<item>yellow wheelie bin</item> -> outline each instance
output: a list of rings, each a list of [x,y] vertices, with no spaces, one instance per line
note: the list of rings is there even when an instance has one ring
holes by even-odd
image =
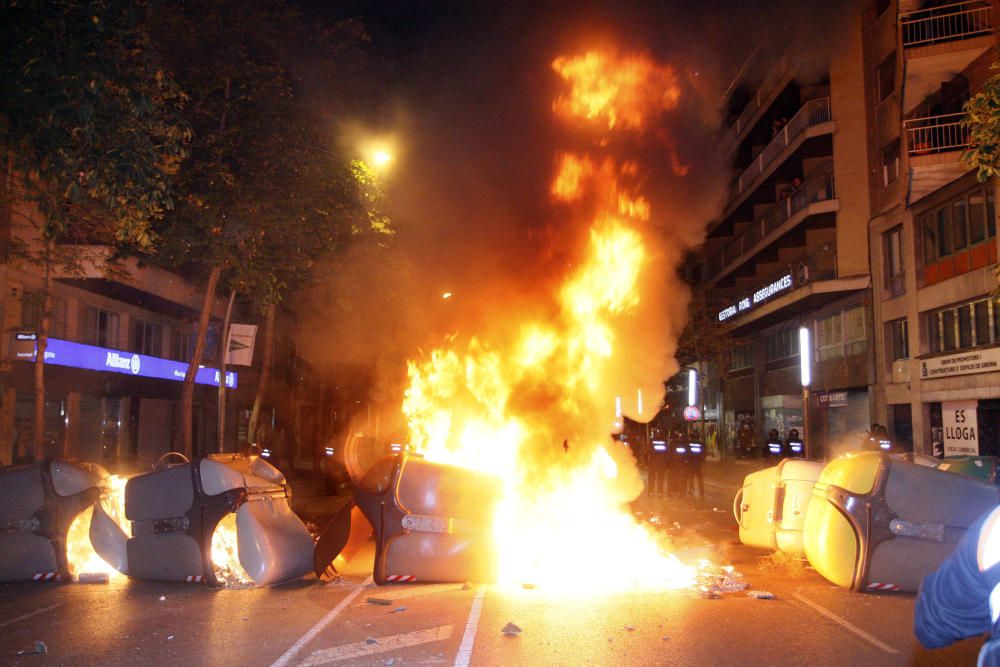
[[[822,575],[835,584],[858,591],[916,591],[923,577],[931,572],[950,554],[965,531],[980,515],[1000,503],[1000,488],[984,481],[901,460],[881,452],[851,452],[832,460],[823,470],[815,485],[803,527],[803,544],[808,561]]]

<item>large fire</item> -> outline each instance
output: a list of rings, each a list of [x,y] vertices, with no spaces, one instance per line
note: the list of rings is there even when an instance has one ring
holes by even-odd
[[[413,445],[429,459],[489,472],[501,476],[505,492],[494,521],[501,583],[532,583],[559,590],[618,590],[629,586],[682,587],[692,584],[696,572],[669,554],[664,540],[634,518],[627,506],[643,489],[631,451],[609,438],[611,397],[624,387],[608,387],[620,358],[618,329],[636,310],[642,297],[640,279],[655,253],[655,244],[644,233],[650,214],[650,203],[637,192],[637,163],[562,152],[551,190],[557,203],[596,202],[585,223],[589,234],[584,252],[552,297],[549,319],[522,322],[513,340],[453,339],[421,360],[409,362],[409,384],[403,406]],[[591,52],[581,56],[556,58],[552,66],[569,84],[571,92],[555,101],[557,115],[593,126],[596,120],[608,130],[642,131],[677,104],[680,93],[673,71],[643,55],[617,56]]]

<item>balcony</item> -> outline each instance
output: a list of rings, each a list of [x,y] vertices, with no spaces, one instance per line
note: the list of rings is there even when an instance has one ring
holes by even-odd
[[[970,171],[970,167],[958,159],[960,154],[969,144],[968,128],[962,125],[963,113],[954,113],[904,120],[904,131],[906,135],[910,174],[910,187],[908,195],[908,202],[912,203]]]
[[[779,158],[792,151],[808,138],[833,131],[832,126],[824,126],[832,121],[829,97],[807,102],[785,125],[734,182],[731,200],[727,208],[727,214],[742,200],[743,196],[751,191],[764,177],[780,164]]]
[[[951,4],[899,14],[903,45],[907,48],[964,39],[971,37],[990,33],[992,29],[990,2],[972,1]]]
[[[968,128],[963,126],[961,122],[965,114],[961,113],[954,113],[911,119],[904,121],[904,127],[907,137],[908,152],[911,157],[953,151],[964,150],[969,144]]]
[[[760,118],[791,78],[792,74],[791,61],[788,55],[781,57],[769,71],[767,76],[757,89],[753,96],[734,123],[725,134],[722,139],[723,153],[728,154],[735,148],[739,140]]]
[[[836,211],[838,207],[832,172],[824,171],[810,176],[801,186],[769,209],[747,229],[723,247],[721,251],[708,258],[706,274],[710,283],[714,283],[758,253],[762,249],[813,214]]]
[[[736,335],[743,335],[766,326],[811,312],[856,291],[868,288],[870,284],[870,275],[839,276],[837,265],[837,247],[831,243],[818,251],[765,277],[756,280],[752,288],[729,294],[728,305],[718,315],[720,322],[725,322]]]
[[[909,113],[927,96],[934,93],[941,85],[941,81],[950,81],[995,44],[990,3],[980,0],[956,3],[899,14],[901,35],[906,57],[903,114]]]

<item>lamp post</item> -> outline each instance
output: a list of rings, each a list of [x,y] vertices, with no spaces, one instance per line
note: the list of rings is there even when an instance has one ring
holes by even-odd
[[[800,376],[802,388],[803,412],[803,426],[804,456],[808,459],[812,454],[812,446],[810,434],[810,424],[809,409],[810,405],[809,388],[811,381],[811,342],[810,329],[806,326],[800,326],[799,331],[800,363]]]

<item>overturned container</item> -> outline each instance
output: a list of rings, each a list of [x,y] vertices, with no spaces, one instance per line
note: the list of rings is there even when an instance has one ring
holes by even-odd
[[[1000,503],[1000,488],[984,481],[909,462],[878,452],[852,452],[836,458],[825,467],[816,484],[803,527],[805,553],[811,564],[820,574],[835,584],[859,591],[917,591],[922,578],[934,570],[951,552],[968,527],[982,514]]]
[[[1000,469],[1000,459],[993,456],[955,456],[946,457],[938,462],[938,469],[981,479],[993,483],[998,483],[998,469]]]
[[[100,482],[108,474],[99,467],[60,460],[48,460],[34,464],[0,469],[0,582],[69,580],[73,573],[73,564],[68,545],[68,533],[75,519],[94,505],[100,496]]]
[[[749,546],[778,550],[792,554],[802,554],[804,550],[802,536],[802,529],[807,507],[812,496],[813,486],[824,467],[825,463],[786,458],[777,465],[757,471],[746,476],[742,487],[735,496],[733,510],[739,526],[740,541]]]
[[[266,585],[300,577],[311,571],[313,542],[306,527],[290,508],[290,490],[282,473],[258,456],[214,455],[193,461],[170,465],[129,479],[125,487],[125,516],[131,524],[131,535],[96,517],[90,533],[98,554],[130,576],[147,580]]]
[[[374,529],[376,544],[373,578],[376,583],[490,581],[496,578],[495,548],[492,534],[494,514],[501,492],[499,480],[486,474],[450,465],[429,462],[417,455],[402,453],[379,460],[366,473],[356,493],[356,502]]]

